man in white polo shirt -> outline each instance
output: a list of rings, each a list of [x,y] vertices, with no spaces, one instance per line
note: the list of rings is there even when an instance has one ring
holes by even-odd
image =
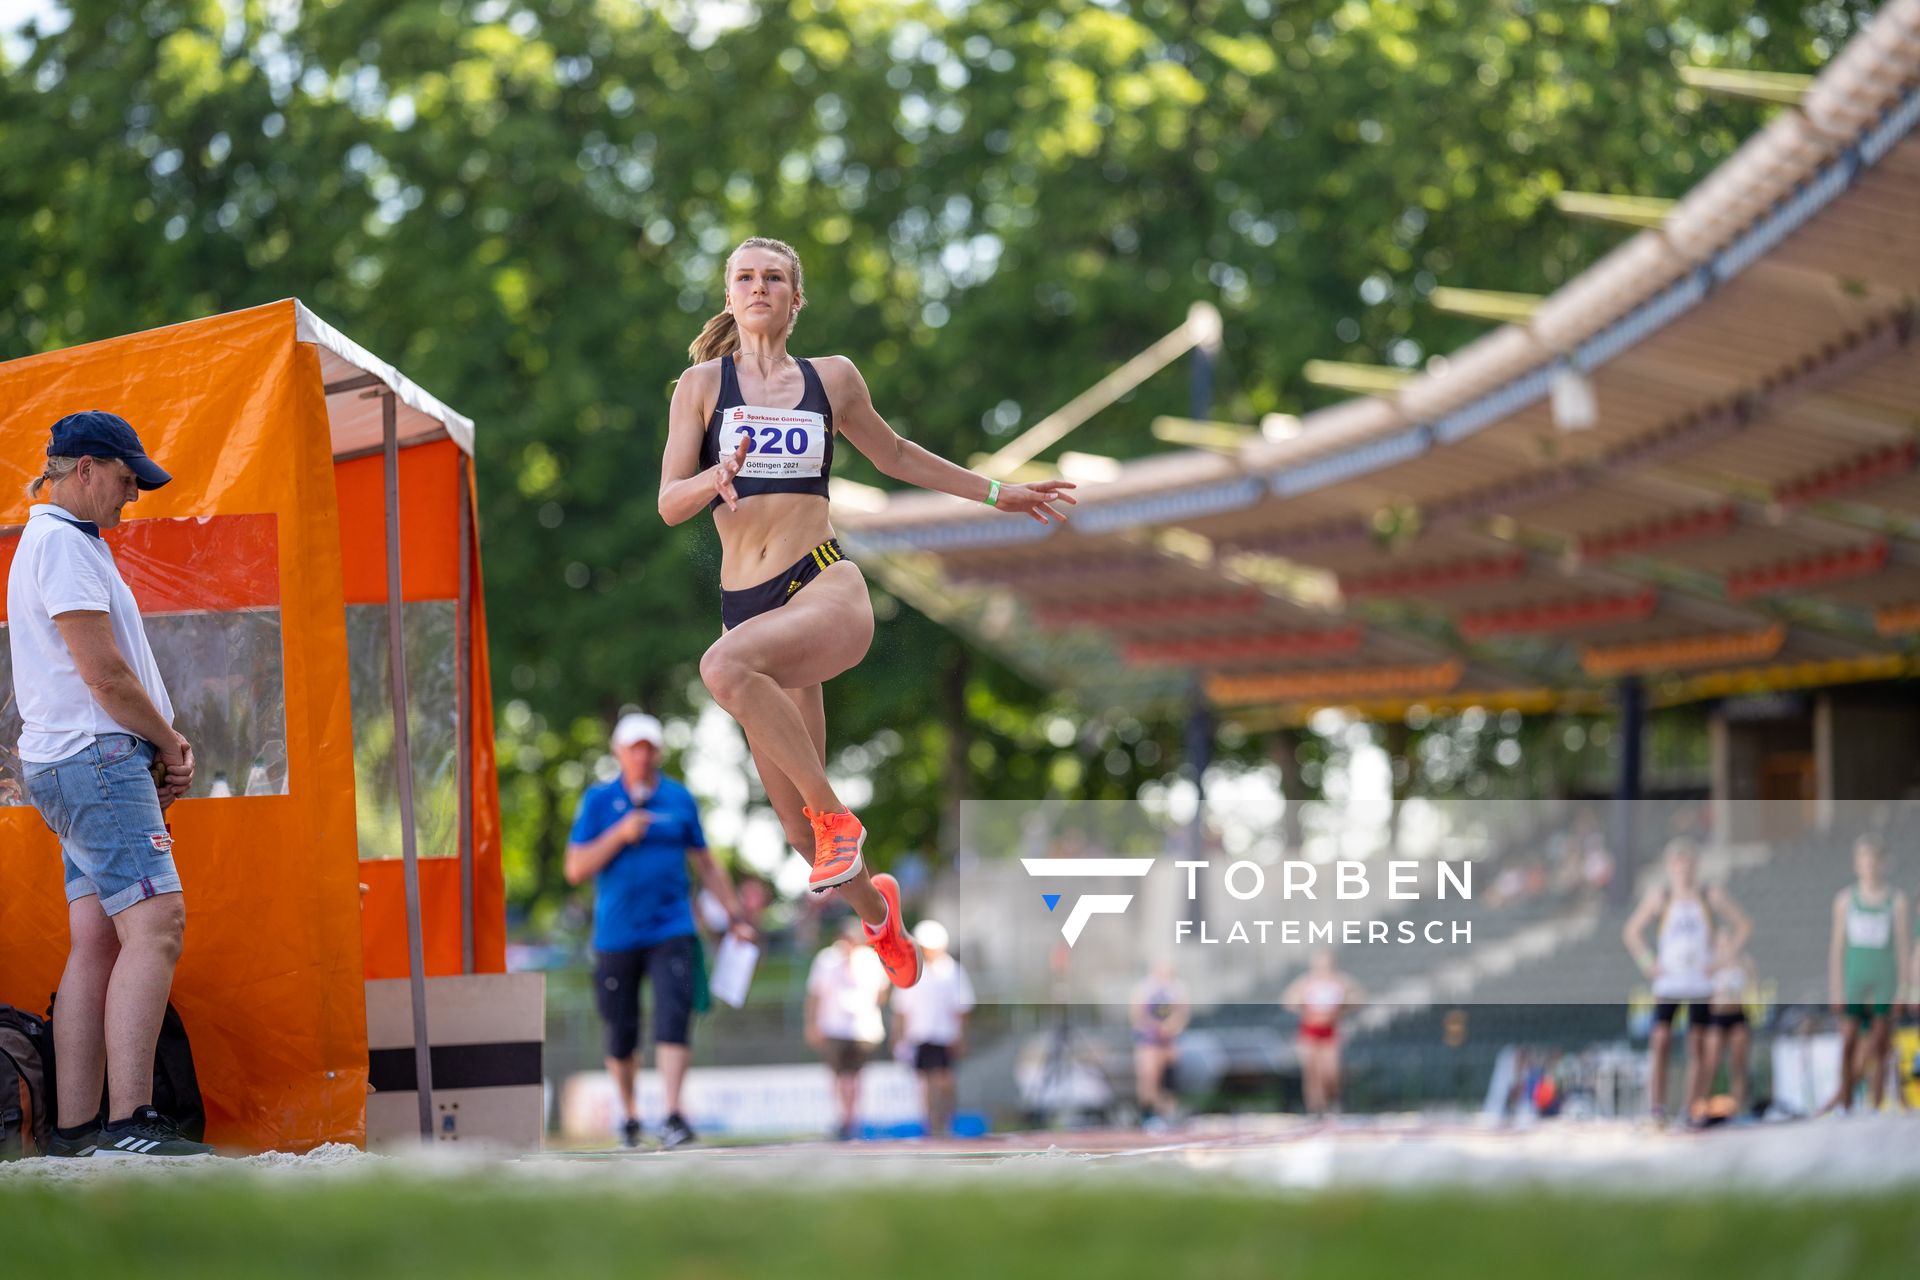
[[[115,414],[91,410],[62,418],[52,429],[44,471],[27,489],[36,498],[10,569],[7,601],[14,693],[24,727],[18,748],[27,797],[62,842],[71,939],[52,1028],[59,1071],[56,1128],[50,1155],[132,1157],[203,1154],[212,1148],[186,1139],[152,1104],[154,1054],[184,934],[184,904],[163,809],[188,789],[193,777],[192,747],[172,726],[172,709],[133,597],[100,534],[119,525],[124,506],[172,478],[148,458],[132,427]],[[103,1077],[110,1101],[105,1124],[99,1122]]]

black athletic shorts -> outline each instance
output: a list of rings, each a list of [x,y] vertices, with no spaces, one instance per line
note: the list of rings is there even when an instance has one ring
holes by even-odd
[[[919,1072],[948,1071],[952,1069],[952,1055],[950,1046],[936,1043],[923,1043],[916,1045],[914,1053],[914,1069]]]
[[[688,934],[635,950],[596,952],[595,976],[596,1002],[605,1026],[605,1054],[612,1059],[632,1058],[639,1045],[641,1012],[641,981],[643,976],[652,984],[654,1003],[653,1031],[655,1044],[688,1045],[693,1001],[695,938]]]
[[[1718,1029],[1727,1030],[1748,1024],[1748,1016],[1743,1008],[1720,1012],[1709,1012],[1706,1025]]]
[[[1710,1025],[1712,1015],[1710,1002],[1706,1000],[1683,1001],[1673,1000],[1663,1000],[1656,1003],[1654,1012],[1656,1021],[1662,1025],[1671,1026],[1681,1004],[1685,1003],[1688,1008],[1689,1026],[1704,1027]]]
[[[779,607],[831,565],[846,558],[836,539],[829,539],[802,557],[788,570],[756,586],[735,591],[721,590],[722,625],[729,630],[756,616]]]

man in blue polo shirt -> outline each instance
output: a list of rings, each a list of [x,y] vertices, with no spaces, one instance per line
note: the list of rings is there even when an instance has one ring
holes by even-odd
[[[635,1089],[641,1016],[640,982],[644,976],[653,988],[655,1058],[663,1082],[667,1112],[660,1139],[669,1148],[693,1141],[696,1136],[681,1114],[681,1095],[688,1064],[697,940],[690,899],[689,858],[706,886],[727,912],[734,932],[753,935],[728,875],[708,850],[696,803],[682,783],[661,774],[662,728],[653,716],[629,713],[618,722],[609,744],[621,770],[619,776],[584,792],[569,838],[564,872],[572,885],[595,879],[594,945],[596,1001],[606,1027],[605,1059],[624,1109],[623,1132],[627,1146],[638,1146],[641,1132]]]

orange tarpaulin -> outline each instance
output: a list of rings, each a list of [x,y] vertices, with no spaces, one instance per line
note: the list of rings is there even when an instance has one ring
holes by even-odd
[[[187,937],[172,996],[188,1028],[213,1143],[237,1148],[298,1150],[363,1137],[367,1066],[364,975],[405,971],[405,915],[388,910],[402,864],[359,862],[346,606],[385,601],[385,526],[379,456],[335,463],[336,450],[366,447],[366,406],[325,390],[347,373],[376,368],[404,401],[401,440],[403,595],[408,601],[458,599],[460,475],[471,425],[448,412],[445,431],[429,416],[438,404],[290,301],[0,364],[0,400],[9,410],[0,445],[0,525],[20,525],[28,516],[24,482],[39,471],[49,425],[78,408],[106,408],[125,415],[175,481],[137,501],[112,545],[145,612],[245,619],[276,643],[284,706],[284,765],[273,762],[275,794],[187,797],[168,811],[187,905]],[[0,1001],[39,1012],[58,982],[68,941],[58,843],[31,807],[0,802]],[[504,969],[504,928],[484,623],[476,553],[466,636],[472,723],[459,727],[471,745],[476,969]],[[455,849],[422,849],[423,913],[432,973],[459,972],[460,884]],[[370,880],[364,940],[360,883]]]

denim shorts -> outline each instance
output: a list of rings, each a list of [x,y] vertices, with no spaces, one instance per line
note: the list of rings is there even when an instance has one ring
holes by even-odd
[[[47,764],[22,762],[27,797],[62,842],[67,901],[97,894],[104,913],[111,916],[147,898],[183,889],[171,854],[172,840],[165,824],[151,767],[158,750],[151,744],[132,735],[115,733],[97,736],[93,744],[63,760]]]

